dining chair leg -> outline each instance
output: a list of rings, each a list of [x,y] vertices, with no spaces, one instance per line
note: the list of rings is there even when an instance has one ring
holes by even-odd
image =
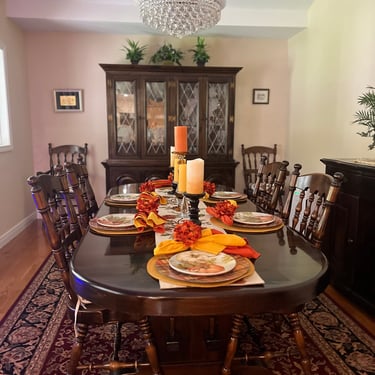
[[[155,375],[162,375],[157,354],[156,347],[152,339],[152,335],[149,321],[147,317],[145,317],[139,321],[140,328],[143,335],[143,337],[145,341],[145,350],[152,370],[152,374]]]
[[[232,325],[231,336],[228,343],[224,363],[222,369],[222,375],[231,375],[231,368],[232,362],[236,352],[238,344],[238,340],[241,330],[241,326],[244,320],[244,316],[239,314],[235,314],[232,318]]]
[[[306,349],[305,342],[303,334],[298,315],[297,313],[292,313],[288,315],[291,327],[292,327],[294,337],[298,349],[302,359],[301,362],[302,367],[305,375],[311,375],[311,364]]]
[[[86,335],[88,331],[88,324],[78,323],[76,325],[76,335],[71,352],[70,363],[69,361],[67,372],[68,375],[74,375],[76,371],[82,352],[83,343],[85,339]]]

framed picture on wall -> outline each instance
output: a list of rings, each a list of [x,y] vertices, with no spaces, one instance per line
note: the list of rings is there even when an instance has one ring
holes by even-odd
[[[56,112],[79,112],[83,111],[82,94],[82,89],[54,89],[54,106]]]
[[[252,103],[255,104],[269,104],[270,89],[265,89],[255,88],[257,89],[253,89],[253,99]]]

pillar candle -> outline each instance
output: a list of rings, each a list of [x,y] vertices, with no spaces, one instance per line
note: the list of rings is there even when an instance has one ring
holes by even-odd
[[[170,167],[174,167],[174,162],[176,155],[174,152],[175,151],[175,147],[174,146],[170,146]]]
[[[179,165],[178,182],[178,186],[177,190],[179,193],[183,193],[186,192],[186,176],[187,166],[185,162],[184,162],[180,164]]]
[[[174,173],[173,182],[178,184],[179,176],[179,159],[176,157],[174,160]]]
[[[187,126],[175,126],[174,129],[175,150],[175,151],[181,153],[186,153],[187,151]]]
[[[203,181],[204,183],[204,160],[200,158],[196,159],[187,161],[186,178],[186,193],[191,194],[202,194],[204,190]]]

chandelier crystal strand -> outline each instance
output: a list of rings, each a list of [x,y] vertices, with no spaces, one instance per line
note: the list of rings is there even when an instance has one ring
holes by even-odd
[[[140,9],[140,13],[143,23],[158,31],[180,38],[193,34],[200,30],[208,29],[214,26],[219,22],[221,15],[221,11],[225,5],[225,0],[138,0]]]

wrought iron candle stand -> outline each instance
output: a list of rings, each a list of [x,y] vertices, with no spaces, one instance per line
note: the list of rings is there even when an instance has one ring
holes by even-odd
[[[171,194],[176,195],[177,184],[176,182],[172,182],[171,187],[172,185],[172,190],[168,193]]]
[[[198,194],[194,194],[184,193],[184,196],[188,198],[190,202],[189,215],[190,221],[194,222],[196,224],[201,225],[201,221],[199,219],[199,209],[198,207],[199,203],[199,199],[203,197],[205,195],[204,193]]]

